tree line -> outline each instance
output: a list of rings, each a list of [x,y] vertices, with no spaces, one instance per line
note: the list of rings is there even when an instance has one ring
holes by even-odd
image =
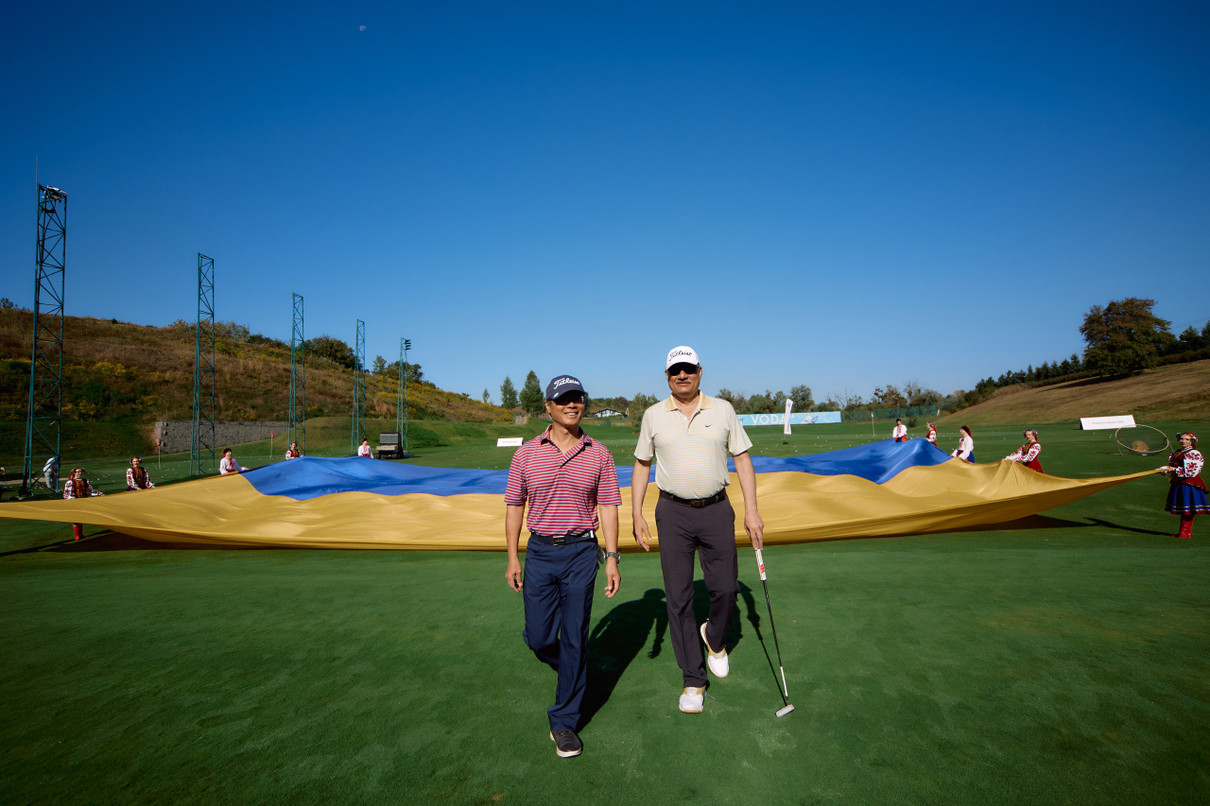
[[[1048,362],[980,380],[972,390],[956,393],[941,404],[949,411],[975,404],[991,396],[997,389],[1018,384],[1044,385],[1088,378],[1113,378],[1126,377],[1160,365],[1210,359],[1210,320],[1199,330],[1190,324],[1178,336],[1171,333],[1171,322],[1154,315],[1155,299],[1129,297],[1090,307],[1079,330],[1086,344],[1083,356],[1075,354],[1059,362]]]

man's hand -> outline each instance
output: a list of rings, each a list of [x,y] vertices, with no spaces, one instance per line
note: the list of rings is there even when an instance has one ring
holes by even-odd
[[[633,526],[632,531],[638,545],[648,552],[650,551],[650,536],[647,523],[644,517],[640,514],[635,514],[633,520]]]
[[[744,526],[754,549],[762,549],[764,522],[757,510],[745,511]]]
[[[607,583],[605,590],[605,594],[607,598],[611,598],[617,593],[620,588],[621,581],[620,574],[618,567],[618,562],[615,558],[611,557],[606,559],[606,568],[605,568]]]
[[[522,580],[522,570],[519,558],[514,556],[509,558],[505,575],[507,584],[516,592],[521,592],[523,587]]]

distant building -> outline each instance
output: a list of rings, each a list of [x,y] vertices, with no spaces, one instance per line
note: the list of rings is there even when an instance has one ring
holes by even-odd
[[[593,418],[602,418],[626,416],[626,413],[611,408],[605,408],[588,415]]]

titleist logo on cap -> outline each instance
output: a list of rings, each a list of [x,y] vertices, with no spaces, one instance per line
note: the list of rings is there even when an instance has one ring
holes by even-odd
[[[551,388],[556,390],[561,386],[569,383],[579,385],[579,382],[574,378],[565,376],[554,380],[551,384]]]
[[[670,354],[669,358],[674,358],[683,357],[692,359],[696,359],[696,355],[690,350],[675,349]]]

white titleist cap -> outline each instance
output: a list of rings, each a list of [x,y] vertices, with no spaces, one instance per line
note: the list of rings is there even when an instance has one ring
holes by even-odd
[[[701,365],[697,354],[692,347],[684,346],[678,346],[669,351],[666,361],[666,371],[674,365],[678,363],[688,363],[697,366]]]

